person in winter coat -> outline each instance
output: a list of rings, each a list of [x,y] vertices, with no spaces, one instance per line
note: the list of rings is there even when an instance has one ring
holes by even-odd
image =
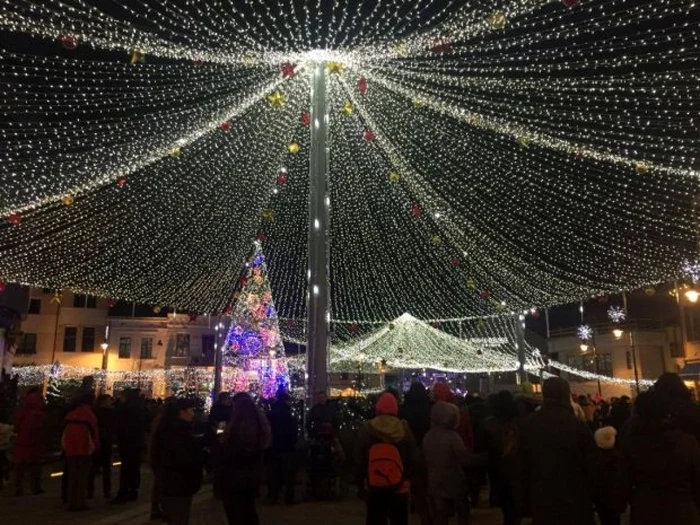
[[[337,414],[334,407],[328,402],[328,398],[326,392],[319,392],[316,396],[316,402],[309,412],[306,424],[306,428],[309,438],[314,439],[319,432],[325,432],[326,427],[330,426],[334,434],[337,432],[338,427]]]
[[[459,410],[459,421],[457,431],[462,439],[466,447],[470,452],[474,451],[474,437],[468,410]],[[433,400],[436,402],[446,402],[451,403],[457,406],[456,397],[448,385],[444,383],[437,383],[433,388]]]
[[[694,437],[700,445],[700,407],[692,401],[691,392],[685,385],[682,379],[678,374],[670,373],[664,373],[659,377],[654,386],[654,391],[665,400],[669,407],[670,414],[673,422],[680,430]]]
[[[161,480],[162,500],[162,508],[166,523],[170,525],[188,525],[189,521],[193,495],[200,491],[203,475],[203,459],[202,445],[194,435],[192,423],[194,418],[194,404],[191,399],[181,398],[172,401],[173,409],[166,418],[162,420],[162,436],[158,476]]]
[[[233,398],[231,419],[224,434],[221,456],[215,482],[215,492],[220,493],[229,525],[260,525],[255,504],[262,477],[264,451],[271,445],[271,432],[268,420],[247,393],[238,393]]]
[[[43,429],[46,418],[43,408],[43,399],[38,390],[34,389],[27,393],[22,407],[15,420],[15,427],[16,437],[13,454],[13,460],[15,472],[15,479],[16,495],[21,496],[24,492],[24,480],[25,472],[29,472],[30,488],[34,494],[39,494],[44,492],[41,487],[41,463],[45,450],[45,443]]]
[[[354,456],[358,486],[362,492],[366,491],[366,525],[407,525],[409,518],[409,505],[410,479],[419,460],[419,449],[407,423],[398,418],[398,404],[395,396],[386,392],[380,395],[375,406],[375,416],[360,429],[356,441]]]
[[[112,502],[122,504],[137,499],[140,486],[140,470],[141,458],[145,445],[145,435],[148,422],[148,415],[141,399],[139,389],[126,390],[123,396],[123,401],[116,410],[116,421],[118,449],[121,462],[119,489],[116,497]]]
[[[524,497],[523,510],[532,513],[532,525],[593,525],[594,521],[592,498],[592,491],[595,444],[589,428],[574,416],[569,384],[561,378],[553,377],[546,380],[543,385],[543,404],[541,409],[522,423],[519,439],[519,464],[521,485]]]
[[[97,419],[92,409],[92,405],[94,397],[92,394],[83,394],[78,400],[76,408],[67,414],[64,421],[65,427],[62,438],[62,446],[67,462],[68,472],[67,502],[69,511],[80,511],[88,508],[85,503],[94,452],[99,451],[100,445]]]
[[[596,509],[601,525],[620,525],[620,511],[616,496],[616,484],[619,458],[619,454],[615,447],[617,431],[611,425],[595,430],[594,439],[597,446],[597,452],[595,462],[595,471],[594,498]]]
[[[488,467],[492,503],[501,508],[504,525],[517,525],[520,520],[518,514],[516,492],[518,488],[517,451],[519,432],[517,421],[518,408],[512,395],[507,391],[501,391],[494,397],[488,398],[492,416],[486,420]]]
[[[618,480],[618,488],[623,504],[631,503],[631,525],[700,525],[700,449],[694,437],[681,431],[668,416],[671,408],[667,399],[655,392],[646,392],[639,395],[635,403],[635,418],[631,421],[628,434],[621,450],[620,470]]]
[[[95,412],[97,418],[99,435],[100,447],[94,456],[89,480],[88,493],[88,499],[92,498],[94,494],[94,481],[98,472],[101,472],[104,499],[111,499],[111,475],[113,440],[115,431],[114,410],[112,406],[112,397],[106,394],[98,396]]]
[[[432,428],[425,437],[422,448],[428,475],[428,486],[433,512],[433,524],[438,525],[447,525],[452,511],[456,511],[459,525],[469,524],[468,483],[463,467],[477,463],[476,457],[468,451],[462,438],[457,431],[460,415],[456,405],[438,400],[431,410],[431,418]]]
[[[433,404],[425,387],[419,382],[413,382],[405,396],[405,400],[399,411],[399,417],[407,422],[410,429],[416,440],[418,447],[422,447],[423,439],[430,429],[430,412]],[[431,520],[427,488],[427,471],[423,462],[420,462],[414,469],[411,479],[411,503],[419,517],[421,525],[431,525]]]
[[[268,473],[268,496],[271,504],[277,503],[281,489],[285,486],[285,503],[289,505],[294,503],[294,488],[296,476],[296,447],[298,436],[298,422],[291,410],[291,399],[288,393],[280,392],[271,407],[268,417],[271,430],[272,445],[269,452]]]

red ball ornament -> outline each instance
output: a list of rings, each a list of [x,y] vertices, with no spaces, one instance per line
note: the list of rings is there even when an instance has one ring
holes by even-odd
[[[541,315],[539,310],[536,309],[532,311],[531,314],[534,319],[539,319],[540,315]]]
[[[4,282],[0,282],[0,293],[4,292],[6,288],[6,284]]]
[[[431,326],[436,329],[440,327],[440,322],[438,321],[433,321],[432,323],[431,321]]]
[[[13,213],[8,216],[8,222],[14,226],[18,226],[21,223],[22,219],[21,215],[18,213]]]
[[[359,324],[355,323],[353,323],[349,326],[349,330],[352,334],[356,334],[359,330]]]
[[[230,316],[232,312],[232,307],[229,306],[225,308],[224,313],[225,315]]]
[[[60,38],[61,45],[64,49],[71,50],[75,50],[78,46],[78,40],[74,37],[69,35],[65,35]]]
[[[304,126],[308,126],[310,124],[311,120],[311,116],[310,112],[306,111],[303,111],[301,115],[301,122]]]
[[[415,218],[420,218],[421,214],[421,209],[418,203],[413,203],[411,207],[411,215]]]
[[[267,238],[267,236],[265,233],[261,232],[256,237],[256,239],[260,242],[265,242]]]
[[[227,132],[231,129],[232,125],[231,122],[227,121],[223,122],[219,125],[219,126],[222,131]]]
[[[373,141],[376,137],[375,133],[374,132],[370,130],[366,130],[365,132],[364,130],[363,136],[364,140],[370,142],[368,141]]]
[[[490,295],[488,291],[484,290],[485,291],[481,291],[480,294],[479,294],[482,299],[487,299]]]
[[[198,314],[194,313],[190,313],[188,314],[189,322],[196,322],[196,321],[198,318]]]
[[[562,0],[562,2],[565,6],[570,8],[576,6],[579,2],[579,0]]]
[[[276,182],[278,186],[282,186],[286,185],[288,179],[287,178],[287,174],[284,172],[280,172],[277,177]]]
[[[108,299],[107,304],[108,304],[108,308],[112,308],[116,306],[117,302],[116,300],[112,299]]]
[[[367,80],[365,77],[361,77],[358,82],[357,85],[357,89],[360,94],[364,96],[366,94],[368,86]]]
[[[126,176],[122,175],[121,175],[117,177],[116,182],[117,186],[120,188],[122,188],[127,184],[128,180]]]
[[[454,267],[461,265],[461,259],[458,257],[455,256],[451,258],[451,265]]]
[[[287,327],[289,328],[293,328],[295,325],[295,320],[293,319],[287,319],[286,322]]]
[[[284,63],[279,66],[281,70],[283,78],[287,78],[291,79],[297,74],[296,69],[296,63]]]

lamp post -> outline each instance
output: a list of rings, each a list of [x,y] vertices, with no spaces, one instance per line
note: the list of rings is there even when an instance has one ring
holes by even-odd
[[[108,367],[108,348],[109,346],[107,340],[100,344],[102,351],[102,371],[106,371]]]
[[[598,394],[602,397],[602,388],[600,378],[599,366],[598,357],[595,340],[595,334],[592,330],[591,336],[589,339],[583,340],[580,345],[580,350],[584,353],[588,351],[590,346],[592,348],[595,374],[596,374]],[[588,344],[590,341],[590,345]]]

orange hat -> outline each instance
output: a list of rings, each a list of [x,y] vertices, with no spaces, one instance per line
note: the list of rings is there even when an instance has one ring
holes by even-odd
[[[398,404],[396,399],[394,395],[390,393],[386,392],[381,394],[375,406],[376,415],[389,415],[398,416]]]

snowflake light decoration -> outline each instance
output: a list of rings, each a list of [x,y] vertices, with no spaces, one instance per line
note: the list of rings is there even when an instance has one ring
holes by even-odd
[[[614,323],[619,323],[624,322],[627,318],[627,313],[625,309],[621,307],[617,306],[611,306],[608,310],[607,314],[609,319]]]
[[[579,339],[584,340],[588,340],[592,338],[593,336],[593,329],[588,325],[582,325],[578,328],[577,332]]]

